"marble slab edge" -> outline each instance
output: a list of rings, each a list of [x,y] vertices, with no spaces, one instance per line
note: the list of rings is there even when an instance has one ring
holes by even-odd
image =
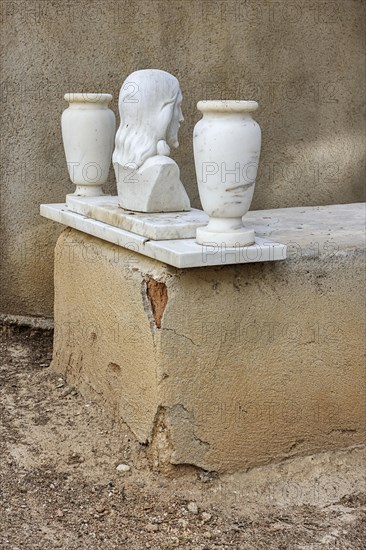
[[[227,248],[222,245],[202,246],[197,244],[194,239],[185,239],[153,241],[141,236],[70,211],[65,203],[56,204],[42,204],[39,209],[42,216],[49,219],[111,243],[139,253],[180,269],[198,267],[217,266],[282,260],[286,259],[286,245],[274,242],[268,239],[257,237],[255,244],[247,247]]]
[[[196,228],[207,225],[209,218],[202,210],[192,208],[190,211],[184,212],[158,213],[151,213],[133,212],[122,209],[119,205],[117,196],[105,195],[94,197],[82,197],[71,194],[66,196],[66,203],[69,210],[73,212],[108,224],[153,240],[191,239],[196,237]]]

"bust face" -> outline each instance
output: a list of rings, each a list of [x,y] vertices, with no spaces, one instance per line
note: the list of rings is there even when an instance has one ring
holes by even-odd
[[[178,138],[178,134],[180,126],[180,123],[184,121],[184,119],[181,107],[183,97],[180,89],[174,106],[172,118],[170,123],[167,129],[166,140],[169,146],[175,148],[179,146]]]

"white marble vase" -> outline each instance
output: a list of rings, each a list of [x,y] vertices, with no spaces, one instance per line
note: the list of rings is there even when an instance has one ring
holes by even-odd
[[[112,95],[105,93],[68,93],[63,97],[69,102],[69,106],[63,113],[61,119],[62,134],[64,147],[70,179],[76,186],[75,196],[96,196],[103,195],[102,185],[106,182],[111,163],[116,127],[115,115],[108,105],[112,99]]]
[[[193,143],[195,164],[199,193],[203,209],[210,217],[208,225],[197,229],[196,240],[198,244],[212,244],[226,247],[245,246],[255,243],[254,230],[243,226],[242,217],[248,212],[253,196],[261,148],[261,131],[258,124],[250,115],[259,107],[256,101],[217,100],[198,102],[197,107],[203,114],[203,118],[195,125],[193,136]]]

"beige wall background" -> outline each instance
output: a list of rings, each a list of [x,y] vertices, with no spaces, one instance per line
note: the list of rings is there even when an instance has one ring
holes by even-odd
[[[143,68],[160,68],[177,75],[183,92],[185,123],[181,126],[180,147],[174,156],[181,168],[182,178],[194,206],[199,206],[192,149],[192,132],[199,115],[195,105],[199,99],[235,98],[259,100],[260,108],[257,118],[263,133],[262,158],[252,209],[354,202],[362,201],[365,176],[364,152],[365,118],[365,2],[361,0],[339,0],[320,2],[315,0],[237,1],[162,0],[158,1],[87,0],[2,1],[1,148],[1,230],[2,262],[1,287],[2,301],[0,311],[4,313],[53,316],[53,249],[62,227],[39,216],[39,203],[64,202],[66,193],[73,191],[73,185],[69,182],[60,133],[60,115],[67,105],[62,96],[67,91],[110,91],[114,97],[112,107],[116,114],[119,88],[130,72]],[[116,193],[114,175],[111,171],[106,191]]]

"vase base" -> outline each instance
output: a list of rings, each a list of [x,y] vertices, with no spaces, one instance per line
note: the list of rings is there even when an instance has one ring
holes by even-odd
[[[249,246],[255,243],[255,234],[254,230],[244,228],[227,232],[218,232],[210,231],[205,227],[198,227],[196,233],[196,242],[201,245],[208,245],[220,247],[231,248]]]
[[[104,194],[102,187],[102,185],[90,186],[92,185],[80,185],[76,184],[76,188],[75,192],[70,194],[72,196],[81,196],[90,197],[103,196]]]

